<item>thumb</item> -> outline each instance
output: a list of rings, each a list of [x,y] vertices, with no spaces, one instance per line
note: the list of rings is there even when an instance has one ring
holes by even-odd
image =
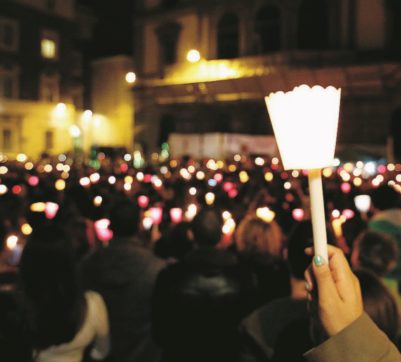
[[[315,255],[313,259],[312,267],[314,276],[317,284],[319,304],[324,304],[335,300],[339,298],[335,283],[332,276],[329,266],[328,261],[321,256]]]

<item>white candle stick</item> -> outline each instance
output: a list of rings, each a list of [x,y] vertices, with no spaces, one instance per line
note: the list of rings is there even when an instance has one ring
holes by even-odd
[[[323,257],[326,261],[328,260],[327,243],[326,225],[324,205],[323,191],[322,184],[321,173],[320,169],[313,169],[309,171],[308,176],[310,196],[310,200],[312,223],[313,231],[314,249],[315,255]]]

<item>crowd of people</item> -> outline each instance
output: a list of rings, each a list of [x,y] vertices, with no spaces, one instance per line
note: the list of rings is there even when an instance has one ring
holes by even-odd
[[[329,248],[329,261],[313,255],[313,240],[309,209],[307,171],[284,171],[278,159],[237,155],[225,160],[172,159],[138,168],[134,167],[130,155],[112,161],[100,154],[95,164],[76,167],[68,156],[44,157],[35,163],[20,155],[15,161],[0,159],[0,346],[7,361],[84,361],[101,360],[121,362],[240,361],[340,361],[362,360],[369,352],[372,361],[399,361],[400,332],[401,222],[399,164],[345,163],[323,169],[328,241],[334,246]],[[363,344],[360,330],[368,330],[367,340],[375,336],[375,342]],[[364,206],[354,200],[363,195]]]

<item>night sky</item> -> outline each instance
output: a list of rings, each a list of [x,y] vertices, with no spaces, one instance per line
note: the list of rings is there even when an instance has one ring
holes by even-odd
[[[90,55],[94,58],[119,54],[132,54],[132,48],[133,28],[132,23],[134,0],[115,0],[111,1],[101,0],[78,0],[78,3],[88,6],[92,9],[97,20],[94,30],[94,38],[90,48]]]

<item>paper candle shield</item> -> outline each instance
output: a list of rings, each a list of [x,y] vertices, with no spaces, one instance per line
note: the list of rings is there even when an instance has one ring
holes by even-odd
[[[341,90],[331,86],[326,88],[319,86],[310,87],[306,85],[301,85],[286,93],[282,92],[272,93],[265,99],[283,164],[285,169],[320,169],[331,165],[334,156],[338,124]]]

